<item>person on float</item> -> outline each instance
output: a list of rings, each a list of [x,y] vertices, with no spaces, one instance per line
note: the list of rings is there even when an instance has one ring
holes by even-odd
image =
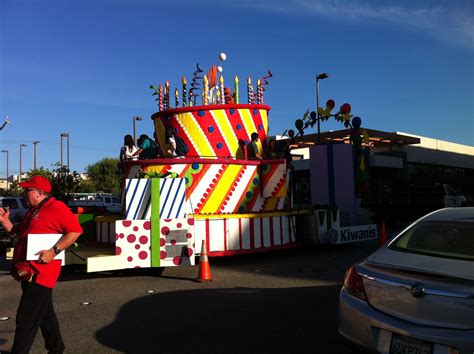
[[[13,225],[10,219],[10,213],[8,209],[0,208],[0,222],[6,232],[16,236],[17,242],[14,248],[12,274],[17,280],[21,280],[22,295],[16,317],[16,329],[11,353],[28,353],[40,327],[45,341],[45,346],[49,353],[63,353],[65,346],[61,334],[59,324],[53,306],[52,291],[55,286],[61,271],[61,260],[55,260],[56,256],[74,243],[83,232],[77,218],[64,203],[50,196],[51,190],[51,184],[47,179],[41,176],[34,176],[27,181],[18,183],[20,187],[24,188],[24,197],[27,204],[31,207],[24,219],[19,225]],[[54,246],[36,253],[39,258],[35,261],[26,261],[27,242],[29,234],[62,234],[60,238]]]
[[[251,134],[251,140],[247,148],[247,158],[250,160],[262,160],[262,157],[260,153],[259,154],[259,149],[257,143],[259,139],[259,134],[255,132]]]
[[[138,153],[139,155],[139,159],[143,160],[144,159],[154,159],[158,158],[159,153],[157,144],[150,138],[146,134],[142,134],[139,138],[138,141],[139,149]]]
[[[121,149],[120,154],[120,161],[122,162],[128,160],[138,160],[139,154],[139,149],[134,143],[133,137],[130,135],[125,135],[124,140],[124,144]]]

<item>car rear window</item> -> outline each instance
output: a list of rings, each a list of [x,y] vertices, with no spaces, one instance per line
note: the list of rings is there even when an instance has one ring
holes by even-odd
[[[395,250],[447,258],[453,258],[474,261],[474,222],[470,221],[438,221],[421,221],[406,231],[388,247]]]

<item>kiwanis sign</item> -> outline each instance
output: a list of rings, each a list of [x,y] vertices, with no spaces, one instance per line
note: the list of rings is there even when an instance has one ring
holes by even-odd
[[[327,235],[329,243],[336,244],[364,241],[378,238],[377,237],[377,224],[372,224],[370,225],[364,225],[344,227],[333,228],[329,230]]]

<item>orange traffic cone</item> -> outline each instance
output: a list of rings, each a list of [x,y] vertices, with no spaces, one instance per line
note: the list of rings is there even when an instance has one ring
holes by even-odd
[[[381,246],[387,242],[387,236],[386,227],[384,222],[382,222],[381,229],[381,233],[379,241],[379,245]]]
[[[201,253],[199,263],[199,271],[197,280],[200,282],[207,282],[212,281],[212,279],[210,267],[207,254],[207,249],[205,240],[203,240],[202,243]]]

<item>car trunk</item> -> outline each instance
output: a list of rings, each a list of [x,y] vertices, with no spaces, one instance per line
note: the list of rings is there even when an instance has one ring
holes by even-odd
[[[465,330],[474,328],[474,280],[453,276],[453,265],[445,267],[450,270],[446,275],[442,269],[435,266],[430,268],[420,269],[416,257],[434,258],[418,255],[407,257],[399,251],[397,257],[397,262],[390,261],[394,255],[383,256],[380,251],[357,267],[357,272],[362,275],[365,290],[369,304],[376,309],[388,314],[413,323],[436,327],[459,329]],[[383,252],[395,252],[385,248]],[[472,262],[468,262],[470,266],[473,272]],[[447,261],[458,262],[456,259]],[[397,265],[403,263],[403,268]],[[431,264],[437,263],[432,260]]]

